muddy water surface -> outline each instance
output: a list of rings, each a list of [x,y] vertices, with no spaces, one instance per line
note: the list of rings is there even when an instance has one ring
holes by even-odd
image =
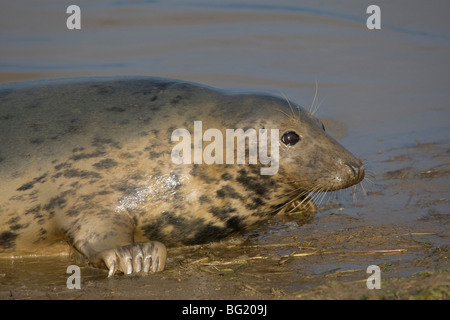
[[[83,76],[140,75],[182,79],[236,91],[252,91],[282,94],[308,108],[312,103],[317,82],[319,87],[316,116],[323,118],[328,131],[357,156],[365,159],[368,178],[356,190],[343,190],[318,199],[319,211],[313,218],[297,215],[276,218],[248,234],[226,242],[198,247],[172,248],[166,271],[156,275],[107,278],[105,272],[82,267],[82,289],[68,291],[66,267],[74,262],[67,256],[43,257],[25,257],[0,261],[0,299],[76,299],[156,298],[160,299],[299,298],[389,298],[449,298],[450,282],[449,264],[450,202],[450,29],[448,1],[433,1],[433,6],[424,1],[376,1],[381,9],[381,30],[368,30],[366,25],[368,1],[259,1],[76,1],[81,9],[81,30],[67,30],[66,25],[68,1],[11,1],[0,5],[0,82],[9,82],[51,78]],[[381,267],[382,285],[381,290],[368,290],[365,282],[369,264]]]

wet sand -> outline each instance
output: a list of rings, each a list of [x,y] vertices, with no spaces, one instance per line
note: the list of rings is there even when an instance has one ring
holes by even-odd
[[[450,23],[447,18],[450,6],[446,1],[435,1],[432,6],[422,1],[377,1],[382,11],[381,30],[367,30],[366,25],[368,1],[315,2],[303,0],[301,6],[292,1],[203,2],[100,2],[78,1],[82,11],[82,30],[70,31],[65,27],[67,1],[22,2],[5,3],[0,11],[0,83],[62,77],[128,75],[160,76],[198,82],[229,90],[265,92],[284,95],[308,108],[314,97],[316,82],[319,86],[317,116],[323,118],[326,128],[348,149],[365,160],[368,173],[362,187],[331,193],[318,202],[319,212],[313,216],[292,215],[288,217],[277,217],[249,233],[226,242],[195,247],[171,248],[166,270],[158,274],[106,278],[106,272],[83,266],[81,290],[68,290],[66,268],[75,262],[68,256],[0,259],[0,299],[448,299],[450,290],[449,238],[450,234],[450,139]],[[378,265],[381,270],[381,289],[368,290],[366,283],[368,265]]]

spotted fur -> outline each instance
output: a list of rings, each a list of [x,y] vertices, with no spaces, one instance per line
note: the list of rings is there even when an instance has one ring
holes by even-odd
[[[149,78],[131,79],[88,79],[64,81],[50,81],[0,86],[0,252],[7,255],[16,252],[44,252],[51,244],[62,239],[89,258],[101,251],[136,242],[156,240],[168,245],[188,245],[218,240],[249,229],[275,214],[291,201],[305,198],[306,192],[344,188],[359,182],[364,177],[361,163],[323,131],[321,123],[305,111],[283,99],[261,95],[231,95],[203,86],[177,81]],[[278,128],[281,136],[287,130],[295,130],[303,138],[294,148],[281,145],[279,172],[273,176],[260,174],[260,165],[208,165],[204,164],[176,165],[171,161],[171,133],[177,128],[185,128],[192,132],[195,120],[201,120],[204,128],[231,129],[244,128]],[[358,173],[351,172],[350,166],[358,168]]]

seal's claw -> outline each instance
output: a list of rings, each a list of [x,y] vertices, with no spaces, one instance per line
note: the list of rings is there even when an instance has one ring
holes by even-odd
[[[112,277],[114,275],[115,271],[115,263],[114,260],[110,266],[109,265],[109,270],[108,277]]]
[[[156,272],[164,270],[167,253],[165,246],[159,242],[148,242],[146,243],[136,243],[116,248],[103,251],[98,256],[104,263],[109,270],[108,277],[112,277],[117,271],[121,271],[126,274],[136,273],[142,271],[147,272],[151,271]]]

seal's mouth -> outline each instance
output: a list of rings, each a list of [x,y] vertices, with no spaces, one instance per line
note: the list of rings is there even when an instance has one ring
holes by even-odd
[[[350,169],[351,173],[351,178],[353,179],[349,179],[348,187],[352,186],[359,183],[364,180],[365,174],[365,170],[363,165],[359,160],[357,163],[345,162],[345,165]]]
[[[279,213],[306,212],[315,212],[317,207],[328,201],[330,199],[329,195],[336,191],[352,188],[353,197],[353,201],[356,201],[356,188],[359,184],[363,195],[367,195],[362,183],[366,179],[365,174],[365,169],[362,163],[359,161],[354,163],[345,163],[347,169],[344,174],[339,175],[335,175],[331,182],[326,183],[318,181],[309,188],[299,187],[298,183],[294,183],[292,191],[286,194],[288,200],[278,209],[280,209]]]
[[[353,186],[359,183],[364,180],[365,174],[365,170],[363,164],[359,161],[357,162],[345,162],[344,165],[345,169],[340,174],[336,174],[329,186],[327,185],[324,186],[321,191],[327,190],[328,191],[335,191],[348,188]]]

